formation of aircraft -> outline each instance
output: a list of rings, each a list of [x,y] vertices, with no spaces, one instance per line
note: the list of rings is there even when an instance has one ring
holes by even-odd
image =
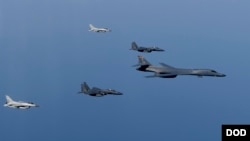
[[[221,73],[216,72],[215,70],[209,69],[190,69],[176,68],[166,64],[160,62],[161,66],[156,66],[152,65],[142,56],[138,56],[139,64],[135,65],[136,66],[140,66],[136,69],[139,71],[150,72],[154,72],[154,75],[148,76],[145,77],[153,77],[170,78],[174,78],[178,76],[179,75],[192,75],[200,77],[205,76],[223,77],[227,76],[226,75]]]
[[[149,53],[153,51],[163,51],[165,50],[158,47],[138,47],[136,43],[137,42],[132,42],[131,45],[131,49],[129,50],[134,50],[140,52],[145,52]]]
[[[40,107],[32,102],[28,102],[18,101],[14,101],[10,96],[6,95],[6,103],[3,105],[6,107],[14,108],[23,109],[27,109],[31,107]]]
[[[77,93],[82,93],[92,96],[100,97],[103,96],[110,94],[108,95],[122,95],[122,93],[112,89],[101,89],[96,87],[90,88],[87,84],[86,82],[85,82],[81,84],[81,91]]]
[[[178,76],[179,75],[191,75],[200,77],[207,76],[220,77],[224,77],[227,75],[214,71],[216,70],[210,69],[191,69],[177,68],[160,62],[161,66],[155,66],[149,63],[144,57],[139,55],[138,58],[139,62],[136,66],[136,70],[140,71],[149,72],[153,72],[154,74],[155,75],[145,76],[148,78],[153,77],[170,78],[174,78]],[[86,82],[85,82],[81,84],[81,91],[77,93],[82,93],[86,94],[90,96],[101,97],[107,95],[122,95],[124,94],[120,92],[113,89],[101,89],[96,87],[90,88],[87,84]],[[6,107],[22,109],[28,109],[31,107],[39,107],[38,105],[32,102],[14,101],[10,96],[6,95],[6,103],[3,105]],[[137,42],[132,42],[131,45],[131,50],[134,50],[140,52],[147,52],[149,53],[153,51],[163,51],[165,50],[158,47],[138,47],[136,43]],[[91,24],[89,24],[90,29],[89,30],[89,31],[98,32],[110,32],[111,30],[107,28],[99,28],[95,27]]]
[[[110,32],[112,31],[108,28],[99,28],[95,27],[91,24],[89,24],[89,29],[90,27],[89,31],[98,32]]]

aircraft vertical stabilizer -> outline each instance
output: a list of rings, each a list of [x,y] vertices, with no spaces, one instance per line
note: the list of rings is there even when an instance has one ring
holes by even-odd
[[[7,103],[12,102],[14,101],[7,95],[6,96]]]
[[[138,57],[139,63],[139,65],[144,66],[150,66],[151,65],[144,57],[139,55]]]
[[[82,91],[83,93],[87,93],[90,89],[86,82],[85,81],[82,85]]]
[[[91,24],[89,24],[90,29],[96,28]]]
[[[137,50],[138,48],[137,44],[134,42],[132,42],[131,47],[132,50]]]

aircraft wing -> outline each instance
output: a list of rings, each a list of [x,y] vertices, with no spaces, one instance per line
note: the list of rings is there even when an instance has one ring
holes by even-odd
[[[92,95],[90,94],[96,94],[100,93],[100,90],[102,90],[96,87],[94,87],[88,91],[88,94]]]
[[[171,66],[164,63],[159,63],[164,67],[165,67],[169,69],[175,69],[175,68]]]

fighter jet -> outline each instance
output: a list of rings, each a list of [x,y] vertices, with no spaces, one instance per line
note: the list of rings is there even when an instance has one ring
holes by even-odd
[[[13,100],[7,95],[6,96],[6,98],[7,102],[3,105],[6,107],[14,108],[23,109],[27,109],[31,107],[40,107],[32,102],[15,101]]]
[[[89,24],[89,29],[90,27],[89,31],[98,32],[111,32],[111,30],[107,28],[99,28],[95,27],[91,24]]]
[[[83,93],[88,95],[93,96],[99,97],[104,96],[108,94],[113,95],[122,95],[122,93],[112,89],[102,89],[95,87],[94,86],[91,90],[90,88],[87,84],[86,82],[85,82],[81,84],[81,91],[77,93]]]
[[[164,50],[158,47],[138,47],[136,43],[137,42],[132,42],[131,45],[131,49],[129,50],[134,50],[140,52],[144,52],[149,53],[153,51],[164,51]]]
[[[161,66],[154,66],[149,63],[143,56],[138,56],[139,62],[139,64],[134,66],[140,66],[136,69],[139,71],[150,72],[154,72],[154,75],[149,76],[145,76],[148,78],[153,77],[170,78],[174,78],[178,76],[179,75],[194,75],[199,77],[206,76],[223,77],[227,76],[226,75],[221,73],[216,72],[215,70],[209,69],[190,69],[176,68],[166,64],[160,62]]]

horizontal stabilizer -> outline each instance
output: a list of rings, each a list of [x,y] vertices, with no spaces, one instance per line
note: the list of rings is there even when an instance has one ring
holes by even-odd
[[[141,65],[139,64],[134,64],[136,65],[132,65],[132,67],[139,67]]]

